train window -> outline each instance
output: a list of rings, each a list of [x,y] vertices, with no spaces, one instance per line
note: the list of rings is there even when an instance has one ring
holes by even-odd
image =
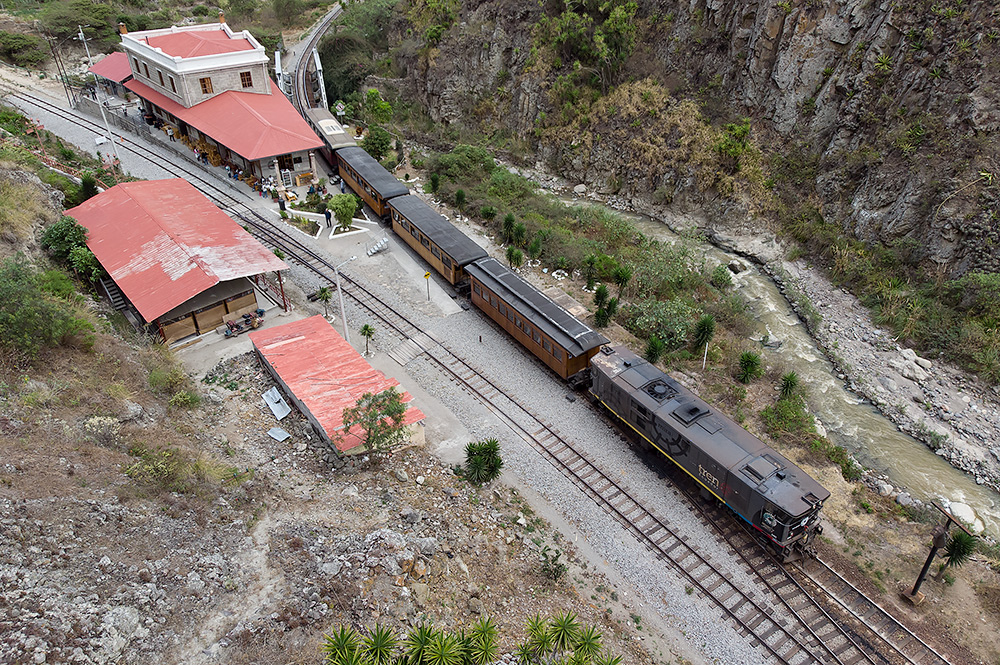
[[[474,293],[482,295],[481,294],[481,292],[480,287],[478,283],[474,282],[473,285],[473,289]]]
[[[451,268],[452,266],[452,262],[448,256],[444,255],[442,258],[443,263],[446,268]]]
[[[491,305],[495,308],[498,307],[498,301],[497,297],[493,294],[491,293],[489,296],[489,300]]]
[[[502,302],[501,301],[498,307],[499,311],[502,316],[506,316],[507,314],[507,309],[506,305]]]
[[[513,310],[508,309],[506,314],[509,321],[513,321],[514,316],[513,314]]]
[[[425,236],[421,234],[420,236],[420,240],[421,244],[425,247],[429,247],[429,241],[426,236]]]
[[[541,344],[541,339],[540,335],[537,330],[533,329],[532,330],[532,336],[534,340],[537,344]]]
[[[515,326],[519,328],[521,328],[523,324],[520,318],[521,317],[515,316],[514,318]]]
[[[441,258],[440,252],[436,246],[431,246],[431,251],[432,255],[439,259]]]
[[[548,339],[543,339],[542,344],[544,349],[547,351],[551,353],[552,349],[552,347]]]
[[[416,228],[416,227],[411,225],[409,231],[410,229],[410,234],[415,238],[419,237],[418,236],[418,232]]]
[[[563,358],[562,350],[559,347],[555,346],[553,348],[553,355],[557,361],[562,362]]]

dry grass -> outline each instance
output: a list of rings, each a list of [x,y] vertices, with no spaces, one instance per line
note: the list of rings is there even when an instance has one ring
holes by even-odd
[[[6,204],[0,207],[0,238],[11,243],[18,243],[26,241],[31,237],[35,223],[40,219],[50,221],[53,214],[44,195],[35,185],[18,183],[5,179],[0,179],[0,199]],[[7,171],[14,166],[6,162],[0,165],[0,171]]]

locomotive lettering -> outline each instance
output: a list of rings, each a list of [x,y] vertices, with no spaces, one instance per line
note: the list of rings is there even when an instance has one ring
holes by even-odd
[[[720,480],[699,464],[698,469],[699,476],[709,485],[715,488],[715,489],[719,489],[720,485]]]

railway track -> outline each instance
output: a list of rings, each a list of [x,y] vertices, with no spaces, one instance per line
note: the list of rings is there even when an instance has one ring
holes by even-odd
[[[883,633],[910,633],[897,645],[882,637],[857,637],[857,629],[845,627],[839,618],[825,610],[808,609],[801,604],[812,597],[780,566],[768,569],[758,545],[727,541],[734,552],[750,552],[746,559],[748,570],[763,582],[771,596],[762,598],[757,589],[742,589],[712,565],[711,556],[686,543],[683,536],[672,529],[669,522],[634,498],[629,488],[615,481],[538,413],[520,403],[484,373],[440,343],[350,275],[341,273],[346,295],[380,321],[398,338],[397,355],[407,362],[423,354],[450,379],[475,398],[542,454],[544,458],[588,495],[656,556],[674,567],[691,588],[716,605],[754,645],[780,663],[837,663],[844,665],[867,662],[876,665],[900,663],[945,663],[949,662],[904,628],[885,619]],[[242,221],[265,243],[282,250],[288,258],[332,283],[334,275],[333,264],[303,242],[287,236],[281,228],[214,183],[198,169],[162,162],[162,156],[128,139],[118,147],[159,163],[169,172],[189,180],[219,206]],[[103,129],[93,122],[25,93],[17,95],[101,135]],[[834,599],[833,587],[842,588],[844,578],[809,576],[809,583]],[[841,603],[863,624],[877,612],[858,606],[865,595],[854,589],[857,599]],[[702,520],[710,526],[721,521],[709,515]],[[917,650],[916,655],[904,655],[903,650]],[[791,594],[792,583],[800,590]],[[779,606],[786,608],[782,613],[774,611]]]

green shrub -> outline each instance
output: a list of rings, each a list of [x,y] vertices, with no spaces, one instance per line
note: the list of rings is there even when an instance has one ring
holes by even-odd
[[[648,338],[645,349],[644,356],[647,361],[654,364],[657,363],[666,351],[666,345],[657,337],[654,335]]]
[[[17,66],[29,68],[34,67],[45,61],[49,55],[49,50],[43,38],[32,34],[12,33],[0,30],[0,56]]]
[[[169,406],[175,408],[190,409],[200,404],[200,397],[196,392],[189,390],[183,389],[176,392],[170,399],[168,403]]]
[[[719,265],[711,272],[710,283],[717,288],[721,290],[729,289],[733,285],[732,273],[726,265]]]
[[[148,377],[148,383],[151,389],[157,393],[174,395],[180,391],[184,386],[187,380],[183,372],[178,367],[155,367],[150,370]]]
[[[63,261],[68,259],[72,250],[78,247],[85,247],[88,233],[87,229],[71,217],[63,216],[60,220],[47,227],[41,236],[41,243],[43,247],[49,249],[56,258]]]
[[[503,463],[500,453],[499,441],[495,438],[489,438],[476,442],[470,442],[466,447],[466,462],[463,470],[464,476],[470,482],[477,485],[490,482],[499,477],[503,467]]]
[[[654,335],[662,341],[668,351],[679,348],[685,345],[691,321],[698,311],[677,298],[665,301],[647,300],[637,304],[627,305],[623,310],[626,326],[637,336],[647,338]]]
[[[786,400],[792,397],[798,388],[800,382],[799,378],[795,372],[788,372],[781,377],[779,388],[780,399]]]

